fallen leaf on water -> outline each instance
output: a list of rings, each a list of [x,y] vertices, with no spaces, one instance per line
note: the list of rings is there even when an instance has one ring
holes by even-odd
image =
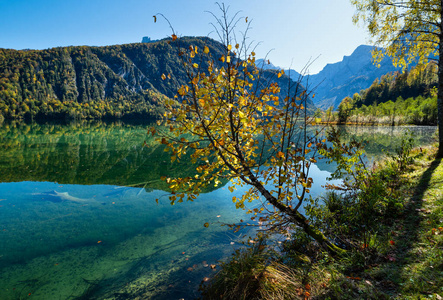
[[[193,271],[193,269],[194,268],[190,267],[186,270],[189,271]]]
[[[96,243],[101,243],[102,241],[101,240]]]
[[[210,265],[211,269],[216,269],[216,265],[214,264],[212,264]]]

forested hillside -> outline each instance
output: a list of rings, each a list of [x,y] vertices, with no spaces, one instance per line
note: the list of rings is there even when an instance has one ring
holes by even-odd
[[[437,102],[435,89],[437,85],[437,68],[436,64],[429,64],[426,68],[422,69],[415,68],[410,71],[389,73],[374,81],[370,87],[355,94],[351,97],[347,97],[343,99],[338,108],[338,116],[340,122],[350,121],[359,123],[358,119],[365,122],[375,122],[375,118],[387,118],[388,123],[393,124],[424,124],[435,125],[437,121]]]
[[[179,53],[179,47],[169,39],[156,42],[98,47],[79,46],[54,48],[53,49],[20,51],[0,48],[0,118],[11,119],[103,119],[132,118],[154,119],[163,114],[162,101],[167,97],[173,97],[180,86],[188,81]],[[209,38],[180,38],[180,46],[185,49],[192,45],[202,49],[207,45],[212,55],[220,58],[223,49],[221,44]],[[278,81],[284,94],[287,89],[289,82],[284,75]],[[263,77],[272,77],[273,70],[267,70],[269,76]],[[168,76],[162,80],[163,74]]]

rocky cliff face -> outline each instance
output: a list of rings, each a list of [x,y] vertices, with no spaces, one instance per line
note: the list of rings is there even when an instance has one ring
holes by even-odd
[[[310,90],[314,90],[315,97],[312,99],[315,105],[323,109],[327,109],[332,106],[335,110],[344,98],[369,87],[376,78],[380,78],[384,74],[395,71],[400,70],[400,68],[395,68],[392,64],[392,60],[388,57],[383,58],[379,68],[373,64],[371,52],[374,46],[361,45],[349,56],[344,56],[343,60],[339,62],[326,65],[318,74],[307,76],[303,79],[303,84]],[[294,81],[301,75],[293,70],[287,72]]]
[[[361,45],[349,56],[345,56],[341,62],[326,65],[323,70],[317,74],[309,76],[309,86],[315,89],[316,96],[313,100],[316,105],[324,110],[332,106],[337,109],[342,99],[369,87],[375,79],[387,73],[399,70],[400,69],[393,66],[392,61],[389,57],[385,57],[381,62],[379,67],[373,64],[371,52],[374,46]]]

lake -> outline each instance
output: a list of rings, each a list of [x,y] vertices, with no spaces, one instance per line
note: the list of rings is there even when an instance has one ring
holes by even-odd
[[[65,125],[14,124],[0,124],[0,299],[136,299],[191,299],[199,296],[198,287],[204,277],[211,277],[216,271],[209,266],[227,257],[253,232],[245,230],[236,233],[221,225],[237,222],[246,216],[244,211],[236,210],[231,198],[247,189],[239,189],[233,194],[228,191],[229,183],[205,192],[194,201],[170,206],[166,184],[159,178],[178,176],[195,172],[195,167],[188,160],[172,164],[164,148],[146,135],[146,126],[127,125],[118,123],[84,123]],[[429,144],[437,127],[345,127],[346,136],[366,141],[369,159],[376,159],[386,152],[392,152],[409,129],[415,133],[417,145]],[[314,180],[313,197],[321,195],[326,179],[334,167],[321,160],[310,172]],[[250,209],[259,204],[251,203]],[[145,140],[148,147],[142,146]]]

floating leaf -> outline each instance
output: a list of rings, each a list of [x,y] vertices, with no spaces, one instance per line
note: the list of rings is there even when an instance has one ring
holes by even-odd
[[[166,79],[166,75],[164,74],[162,74],[161,77],[162,80],[165,80]]]
[[[209,223],[207,221],[205,224],[204,222],[204,227],[207,227],[205,228],[209,227]]]

